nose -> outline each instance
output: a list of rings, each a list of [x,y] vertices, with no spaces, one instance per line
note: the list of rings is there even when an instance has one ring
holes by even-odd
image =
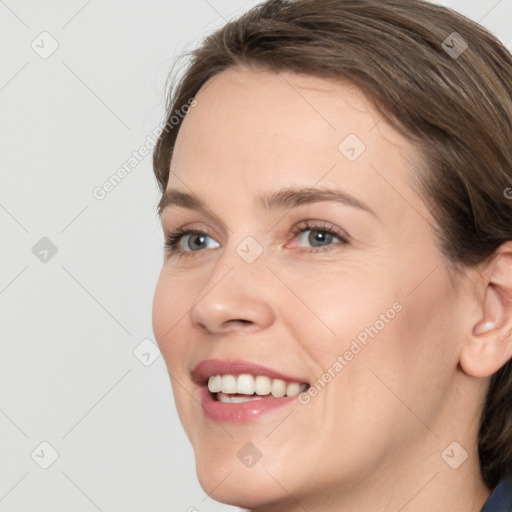
[[[270,273],[262,262],[248,264],[244,261],[234,252],[230,255],[224,255],[219,258],[211,274],[198,294],[189,313],[192,325],[206,333],[219,334],[233,332],[256,332],[268,328],[275,320],[276,315],[271,302],[271,287],[266,285],[265,272]]]

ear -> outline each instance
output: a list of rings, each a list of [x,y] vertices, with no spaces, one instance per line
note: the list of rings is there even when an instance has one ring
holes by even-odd
[[[483,271],[483,292],[479,294],[478,310],[480,319],[472,325],[472,331],[467,341],[464,345],[460,357],[460,365],[464,372],[469,375],[482,378],[489,377],[501,368],[512,356],[512,242],[507,242],[498,249],[486,265]]]

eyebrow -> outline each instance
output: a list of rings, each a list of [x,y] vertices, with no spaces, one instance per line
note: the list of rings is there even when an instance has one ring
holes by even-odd
[[[262,209],[269,211],[284,209],[291,209],[301,206],[318,202],[335,202],[364,211],[378,218],[375,212],[367,205],[360,200],[345,191],[327,188],[287,188],[257,197],[257,202]],[[158,204],[158,213],[160,217],[164,210],[169,207],[179,207],[194,210],[202,213],[208,216],[214,216],[208,206],[195,195],[187,193],[175,189],[171,189],[164,192]]]

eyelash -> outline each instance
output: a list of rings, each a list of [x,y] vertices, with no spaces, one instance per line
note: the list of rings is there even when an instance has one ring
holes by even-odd
[[[295,226],[291,231],[294,238],[300,234],[307,231],[317,231],[321,233],[327,234],[339,239],[339,244],[334,243],[323,247],[311,248],[299,248],[303,253],[312,253],[325,252],[333,249],[336,245],[345,245],[349,244],[347,235],[334,228],[325,226],[325,223],[315,223],[311,221],[304,221],[301,225]],[[165,251],[169,256],[188,257],[194,256],[198,253],[204,252],[204,250],[192,251],[185,251],[179,248],[179,244],[183,236],[196,234],[210,236],[207,232],[201,230],[178,228],[168,234],[167,238],[164,244]]]

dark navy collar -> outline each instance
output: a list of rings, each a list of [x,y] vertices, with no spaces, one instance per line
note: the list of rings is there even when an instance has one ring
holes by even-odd
[[[484,505],[480,512],[512,512],[512,475],[507,478],[502,479],[493,491]]]

